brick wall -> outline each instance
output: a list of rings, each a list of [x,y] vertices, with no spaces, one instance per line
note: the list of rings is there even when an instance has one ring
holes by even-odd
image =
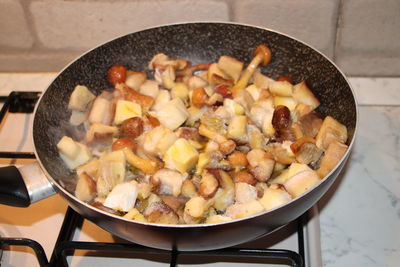
[[[191,21],[231,21],[271,28],[293,36],[308,43],[321,51],[334,60],[347,75],[358,76],[400,76],[400,0],[394,0],[219,0],[38,0],[0,0],[0,71],[59,71],[70,61],[92,47],[118,36],[145,28],[164,24]]]

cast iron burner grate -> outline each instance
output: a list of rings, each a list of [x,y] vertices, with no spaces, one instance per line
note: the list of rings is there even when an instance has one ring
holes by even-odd
[[[278,261],[280,264],[287,263],[294,267],[305,267],[304,260],[304,238],[303,227],[304,215],[296,220],[297,226],[298,252],[285,249],[267,249],[239,248],[233,247],[210,251],[180,251],[174,250],[170,251],[155,249],[132,243],[113,243],[73,241],[74,232],[82,226],[84,218],[68,206],[50,261],[48,261],[43,247],[37,242],[31,239],[23,238],[0,237],[0,251],[6,246],[24,246],[32,248],[35,253],[41,267],[56,266],[68,266],[67,257],[73,255],[76,250],[86,250],[102,252],[126,252],[138,254],[169,255],[170,261],[170,266],[178,266],[178,257],[184,255],[189,256],[204,257],[211,256],[221,258],[222,262],[224,257],[247,259],[257,259],[264,263],[265,260]],[[0,96],[0,102],[4,103],[0,113],[0,125],[3,120],[7,112],[14,113],[32,113],[36,102],[40,96],[40,92],[11,92],[9,96]],[[0,158],[10,158],[14,159],[23,158],[35,158],[34,153],[28,152],[0,152]]]

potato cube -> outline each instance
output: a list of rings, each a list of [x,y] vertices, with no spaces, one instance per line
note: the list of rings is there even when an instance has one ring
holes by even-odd
[[[89,176],[85,173],[82,173],[82,174],[78,176],[78,179],[75,191],[75,196],[80,200],[85,202],[89,202],[95,198],[97,192],[96,187],[96,182]]]
[[[175,133],[171,130],[163,126],[158,126],[147,132],[144,136],[143,147],[146,152],[152,155],[156,155],[160,157],[162,157],[171,145],[173,145],[178,138]]]
[[[261,132],[256,126],[252,125],[247,125],[247,129],[249,141],[250,148],[253,149],[257,148],[261,148],[264,146],[265,146],[266,141],[263,134]]]
[[[172,195],[175,197],[179,196],[181,192],[182,185],[185,178],[185,176],[178,172],[174,170],[168,169],[160,169],[153,175],[153,179],[160,182],[159,188],[160,194],[165,195]]]
[[[169,91],[167,90],[161,89],[158,94],[152,107],[152,110],[156,111],[158,110],[166,104],[171,100],[171,96]]]
[[[175,85],[175,82],[176,76],[174,68],[172,65],[168,65],[165,69],[165,70],[161,72],[161,74],[162,84],[165,88],[170,89]]]
[[[288,171],[288,177],[291,177],[299,173],[304,171],[308,171],[312,170],[308,165],[299,163],[293,163],[289,166]]]
[[[155,99],[156,99],[158,95],[160,90],[157,82],[152,80],[146,80],[140,87],[139,91],[141,94],[149,96]]]
[[[254,101],[257,101],[259,99],[261,91],[261,88],[258,87],[254,84],[250,84],[252,85],[247,86],[245,90],[251,95]]]
[[[274,106],[276,107],[280,105],[282,105],[288,107],[290,111],[294,111],[296,107],[297,103],[297,102],[293,97],[283,96],[275,96],[274,99]]]
[[[103,197],[107,196],[114,186],[120,183],[122,183],[125,177],[126,159],[124,152],[121,150],[117,150],[119,151],[114,151],[103,156],[99,160],[99,164],[97,182],[97,188],[98,196]]]
[[[254,78],[254,83],[258,88],[263,89],[268,89],[271,82],[274,82],[274,80],[262,74],[260,71],[256,70],[253,76]]]
[[[214,78],[213,80],[213,75],[216,75],[225,79],[227,79],[229,78],[219,67],[217,63],[212,63],[208,69],[207,74],[207,79],[209,83],[209,84],[213,84]]]
[[[133,208],[135,204],[139,190],[137,181],[133,180],[125,183],[117,184],[108,195],[103,205],[110,208],[127,212]]]
[[[246,139],[247,136],[246,135],[247,116],[243,115],[241,116],[236,116],[232,117],[229,123],[228,130],[228,137],[241,140]]]
[[[206,223],[212,224],[213,223],[220,223],[227,222],[232,220],[233,219],[227,216],[221,215],[213,215],[208,217],[207,218]]]
[[[184,83],[180,82],[178,82],[172,87],[171,92],[171,94],[173,98],[177,98],[177,97],[184,101],[188,99],[189,95],[189,90],[188,86]]]
[[[336,141],[343,143],[347,142],[347,130],[346,126],[342,124],[332,117],[331,116],[327,116],[323,121],[318,133],[316,137],[316,143],[317,147],[321,149],[326,150],[331,142]]]
[[[229,76],[236,83],[238,80],[241,74],[243,67],[243,62],[240,61],[232,57],[228,56],[221,56],[218,61],[217,65],[219,68],[221,70]]]
[[[61,140],[57,143],[57,147],[60,153],[71,159],[75,159],[80,151],[80,147],[77,142],[76,142],[71,138],[67,136],[63,136]]]
[[[321,161],[319,169],[317,171],[318,174],[321,179],[326,176],[329,172],[333,170],[345,154],[348,148],[348,146],[337,141],[332,141],[329,145]]]
[[[181,195],[188,198],[195,197],[193,196],[197,195],[196,188],[192,181],[193,180],[186,179],[183,183],[181,189]]]
[[[78,147],[78,152],[73,159],[64,154],[60,152],[60,156],[61,158],[70,169],[74,169],[84,164],[92,159],[92,155],[90,150],[83,144],[76,142],[74,143],[79,146]]]
[[[200,76],[194,75],[189,78],[187,83],[191,91],[197,88],[203,88],[207,86],[208,84],[208,82]]]
[[[288,175],[288,169],[285,169],[279,173],[276,177],[270,180],[270,183],[273,184],[279,184],[283,185],[286,180],[290,178]],[[278,165],[277,163],[276,165]]]
[[[265,189],[264,192],[263,197],[259,199],[259,202],[264,206],[265,210],[269,210],[280,206],[290,201],[292,198],[284,188],[275,184],[272,184],[272,185]]]
[[[77,126],[86,121],[88,117],[88,111],[83,112],[75,110],[72,110],[69,122],[70,122],[71,125],[76,126]]]
[[[174,130],[184,123],[189,116],[189,114],[184,104],[180,98],[174,98],[174,99],[170,101],[156,111],[156,116],[162,125],[172,130]]]
[[[95,95],[89,91],[89,90],[86,86],[78,85],[77,85],[71,95],[70,98],[68,106],[69,109],[80,111],[85,111],[88,107],[91,101],[95,99]]]
[[[97,159],[92,159],[92,160],[76,169],[77,175],[79,176],[84,173],[85,173],[90,176],[94,179],[97,179],[97,172],[100,165],[100,161]]]
[[[239,104],[235,101],[231,99],[227,98],[225,98],[223,103],[226,110],[232,115],[230,116],[239,115],[243,115],[244,113],[244,108]]]
[[[185,210],[185,214],[186,213],[192,217],[196,218],[203,217],[204,213],[208,207],[207,202],[203,197],[199,196],[194,196],[196,197],[193,197],[186,202],[184,210]]]
[[[204,168],[207,164],[211,162],[211,157],[206,153],[200,153],[199,156],[198,161],[196,167],[196,174],[200,175],[202,172]]]
[[[314,109],[318,107],[320,105],[320,101],[319,101],[311,90],[310,90],[305,81],[300,82],[302,83],[296,84],[293,88],[293,97],[296,101],[296,102],[305,104],[310,106]]]
[[[274,96],[279,96],[288,97],[292,96],[293,92],[293,85],[287,81],[274,81],[269,84],[269,88],[272,94],[276,95]]]
[[[97,140],[111,140],[112,137],[116,137],[118,134],[118,128],[114,126],[105,125],[100,123],[93,123],[90,127],[86,133],[85,141],[89,144]]]
[[[318,175],[315,171],[311,170],[307,171],[302,171],[291,177],[286,181],[285,181],[284,185],[287,191],[291,196],[296,197],[297,197],[309,190],[313,188],[319,183],[320,179]]]
[[[147,78],[147,74],[144,72],[128,71],[127,73],[127,77],[125,83],[127,86],[135,90],[139,90],[140,86],[145,82]]]
[[[260,213],[264,211],[264,208],[262,204],[257,200],[252,200],[245,203],[237,203],[230,206],[226,209],[225,215],[232,218],[236,219],[246,217]]]
[[[186,122],[186,125],[191,126],[193,126],[199,119],[200,121],[201,116],[208,110],[208,107],[206,106],[204,106],[200,109],[197,108],[193,106],[191,106],[187,109],[189,116]]]
[[[236,203],[245,203],[252,200],[256,200],[257,198],[257,192],[256,187],[253,186],[247,183],[241,182],[237,183],[235,183],[235,197]]]
[[[91,109],[89,114],[88,121],[92,123],[98,122],[101,123],[108,125],[110,124],[112,120],[111,109],[111,102],[106,99],[101,97],[97,97],[94,101]]]

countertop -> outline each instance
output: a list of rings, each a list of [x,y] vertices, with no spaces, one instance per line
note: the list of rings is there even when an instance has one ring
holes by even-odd
[[[324,266],[332,267],[355,266],[373,267],[378,266],[397,266],[400,261],[400,169],[399,165],[400,155],[400,78],[364,78],[352,77],[348,79],[355,90],[359,106],[359,121],[355,145],[349,161],[344,170],[331,189],[318,204],[320,211],[321,235],[321,247]],[[22,91],[43,91],[55,77],[56,73],[0,73],[0,94],[13,90]],[[1,135],[17,138],[15,134],[5,132],[7,127],[3,127]],[[34,148],[22,146],[22,150],[30,151]]]

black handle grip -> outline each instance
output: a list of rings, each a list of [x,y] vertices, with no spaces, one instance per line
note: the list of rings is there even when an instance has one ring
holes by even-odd
[[[21,207],[28,207],[30,204],[30,199],[29,194],[24,181],[18,169],[14,166],[9,166],[0,168],[0,204],[5,204],[10,206]]]

